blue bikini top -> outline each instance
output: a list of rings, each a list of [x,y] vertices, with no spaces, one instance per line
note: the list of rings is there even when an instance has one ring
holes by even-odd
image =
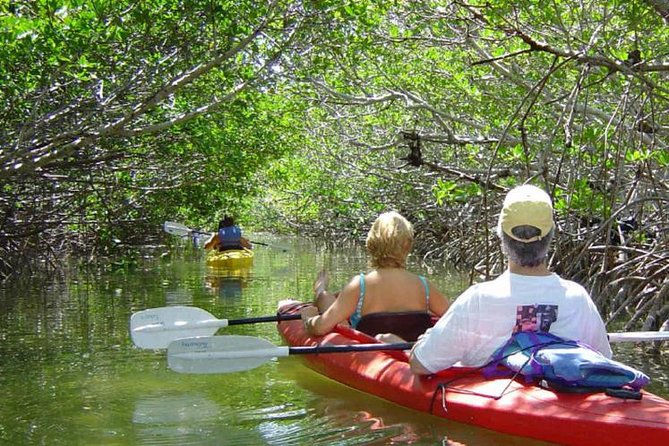
[[[360,293],[356,309],[352,315],[350,316],[349,321],[352,327],[356,328],[360,321],[362,317],[361,312],[364,301],[365,293],[365,274],[360,272]],[[426,299],[426,310],[429,309],[429,286],[427,281],[424,276],[418,276],[423,284],[425,289]]]

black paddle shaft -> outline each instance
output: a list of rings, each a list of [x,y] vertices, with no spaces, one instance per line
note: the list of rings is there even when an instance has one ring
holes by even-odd
[[[391,350],[406,350],[411,349],[414,343],[410,343],[401,343],[385,344],[381,343],[377,344],[362,344],[340,345],[329,345],[303,346],[289,347],[289,355],[308,354],[335,353],[350,352],[388,351]]]
[[[298,313],[296,314],[287,314],[285,315],[281,314],[269,316],[256,317],[250,318],[228,320],[228,325],[234,325],[249,324],[267,322],[275,322],[287,320],[293,320],[300,319],[301,315]]]

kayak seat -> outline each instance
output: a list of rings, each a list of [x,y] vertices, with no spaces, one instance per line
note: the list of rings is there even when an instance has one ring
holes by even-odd
[[[404,339],[409,342],[413,342],[429,328],[433,326],[433,319],[431,315],[424,311],[412,311],[410,312],[380,312],[367,314],[362,316],[356,328],[358,330],[372,336],[384,333],[392,333]]]

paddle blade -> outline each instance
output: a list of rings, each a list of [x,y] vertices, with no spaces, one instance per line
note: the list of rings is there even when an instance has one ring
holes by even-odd
[[[198,336],[212,336],[220,327],[227,326],[227,320],[218,320],[208,312],[200,308],[184,306],[174,306],[149,309],[134,313],[130,319],[130,332],[133,343],[138,347],[146,349],[164,349],[173,341],[177,339]]]
[[[263,339],[249,336],[221,336],[199,337],[176,340],[169,344],[167,353],[169,369],[179,373],[201,374],[228,373],[253,369],[276,357],[289,355],[289,347],[278,347]]]
[[[186,236],[190,234],[192,230],[186,226],[175,222],[166,221],[164,224],[164,231],[171,234],[181,236]]]
[[[669,331],[647,331],[643,332],[633,332],[613,333],[609,333],[609,340],[611,343],[622,342],[640,342],[663,341],[661,340],[669,341]]]

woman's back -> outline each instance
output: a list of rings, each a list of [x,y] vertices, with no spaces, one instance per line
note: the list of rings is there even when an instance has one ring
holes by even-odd
[[[322,270],[314,284],[315,302],[321,315],[314,308],[302,310],[302,316],[307,330],[313,335],[322,335],[333,329],[336,324],[350,322],[355,328],[359,322],[365,324],[365,318],[373,314],[375,318],[374,327],[389,327],[396,323],[401,327],[404,321],[400,313],[416,313],[422,327],[430,321],[428,311],[439,317],[448,309],[448,300],[425,279],[406,270],[406,260],[413,244],[413,227],[406,219],[396,212],[386,212],[377,217],[369,231],[366,241],[366,246],[369,257],[369,266],[374,269],[369,273],[356,276],[337,294],[327,292],[327,274]]]
[[[358,283],[358,296],[363,299],[361,311],[362,316],[372,313],[387,312],[428,311],[429,284],[426,288],[419,276],[404,269],[396,268],[385,268],[371,271],[364,276],[364,297],[360,292],[362,283]]]

